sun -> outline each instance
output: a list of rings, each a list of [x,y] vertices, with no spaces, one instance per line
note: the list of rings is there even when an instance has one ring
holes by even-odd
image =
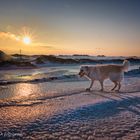
[[[31,38],[29,36],[25,36],[24,38],[23,36],[23,43],[27,45],[31,44]]]

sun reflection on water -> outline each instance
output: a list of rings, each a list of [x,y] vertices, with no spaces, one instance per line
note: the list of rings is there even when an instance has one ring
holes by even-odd
[[[13,90],[13,94],[15,94],[15,97],[18,98],[24,98],[22,99],[27,98],[31,98],[35,97],[35,91],[38,91],[40,89],[36,88],[38,87],[32,84],[28,84],[24,83],[25,84],[16,84],[16,85]]]

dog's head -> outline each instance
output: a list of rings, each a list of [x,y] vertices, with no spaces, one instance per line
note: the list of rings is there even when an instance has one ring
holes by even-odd
[[[81,78],[82,77],[85,75],[88,75],[88,66],[81,66],[79,74]]]

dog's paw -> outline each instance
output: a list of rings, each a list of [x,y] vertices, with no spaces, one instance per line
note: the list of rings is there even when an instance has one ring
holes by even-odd
[[[120,91],[119,90],[115,90],[115,92],[119,93]]]
[[[86,91],[90,91],[90,88],[86,88]]]
[[[98,91],[102,92],[105,90],[103,89],[101,89]]]

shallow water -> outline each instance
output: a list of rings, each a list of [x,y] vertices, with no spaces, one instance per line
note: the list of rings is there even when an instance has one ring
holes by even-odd
[[[48,67],[43,67],[36,69],[24,69],[8,70],[1,70],[0,73],[0,80],[23,80],[32,79],[41,78],[56,77],[64,75],[77,74],[79,70],[80,66],[78,65],[73,66],[75,65],[71,66],[64,66]]]

